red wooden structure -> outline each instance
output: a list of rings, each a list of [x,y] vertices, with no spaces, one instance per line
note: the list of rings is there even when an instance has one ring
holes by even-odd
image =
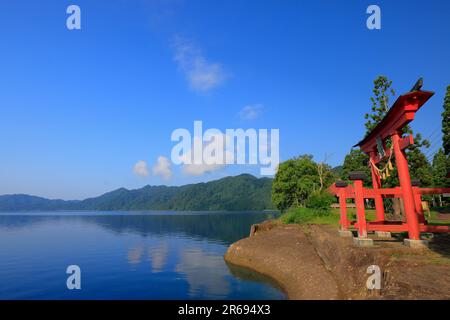
[[[352,227],[358,230],[358,238],[366,238],[368,231],[402,232],[407,231],[410,240],[420,240],[420,232],[450,232],[450,226],[436,226],[428,225],[422,210],[421,195],[430,194],[450,193],[450,188],[420,188],[412,184],[409,172],[407,160],[404,149],[413,143],[412,135],[403,136],[403,128],[414,119],[415,114],[430,98],[435,93],[428,91],[415,90],[407,93],[398,98],[382,120],[366,137],[355,146],[359,146],[362,151],[369,155],[373,189],[363,187],[363,173],[359,172],[351,174],[352,186],[342,182],[337,182],[330,187],[330,191],[339,197],[340,209],[340,224],[342,230],[347,230]],[[375,165],[381,161],[391,157],[394,156],[397,169],[400,186],[393,188],[382,188],[380,175]],[[393,197],[402,198],[406,222],[399,222],[385,221],[383,198]],[[367,222],[364,209],[364,201],[367,197],[374,199],[376,210],[376,221]],[[355,198],[357,221],[348,221],[347,216],[346,199]],[[391,148],[386,148],[386,141],[391,138]]]

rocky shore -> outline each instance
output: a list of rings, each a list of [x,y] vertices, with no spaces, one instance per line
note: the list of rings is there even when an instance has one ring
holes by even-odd
[[[299,300],[306,299],[450,299],[450,238],[446,235],[435,237],[430,244],[430,249],[413,249],[404,247],[400,239],[375,239],[375,246],[370,248],[354,247],[351,239],[339,237],[336,227],[323,225],[283,225],[276,221],[268,221],[252,227],[251,236],[232,244],[225,255],[225,260],[229,263],[251,269],[274,279],[286,293],[289,299]],[[370,275],[366,269],[373,264],[381,268],[381,290],[367,290],[366,282]]]

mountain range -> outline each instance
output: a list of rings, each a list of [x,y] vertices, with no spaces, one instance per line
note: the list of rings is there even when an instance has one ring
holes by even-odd
[[[100,196],[83,200],[55,200],[24,194],[0,195],[0,212],[37,211],[80,210],[116,211],[123,210],[164,210],[187,211],[246,211],[274,209],[271,199],[272,178],[257,178],[248,174],[243,174],[237,176],[227,177],[217,180],[204,183],[191,184],[182,186],[145,186],[139,189],[130,190],[122,188],[106,193]]]

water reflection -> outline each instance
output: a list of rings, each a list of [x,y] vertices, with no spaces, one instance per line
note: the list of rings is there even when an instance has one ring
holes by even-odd
[[[169,246],[167,242],[165,241],[159,241],[154,245],[153,245],[147,250],[150,261],[152,270],[154,273],[163,271],[167,261],[169,253]]]
[[[148,212],[152,214],[121,214],[106,212],[102,214],[89,215],[85,214],[79,215],[75,213],[63,213],[42,215],[38,213],[24,216],[12,215],[4,215],[0,214],[0,228],[19,228],[41,223],[56,222],[69,219],[92,223],[107,229],[118,234],[123,234],[132,233],[146,237],[150,235],[160,236],[163,235],[183,235],[201,239],[216,240],[228,244],[236,241],[248,235],[250,226],[263,220],[276,216],[277,214],[272,212],[260,213],[202,213],[182,215],[180,214],[168,214],[157,212]]]
[[[225,264],[223,257],[228,244],[248,235],[250,225],[266,219],[270,214],[237,213],[233,214],[172,214],[168,215],[144,214],[116,214],[94,215],[71,213],[67,214],[31,214],[24,216],[0,215],[0,280],[2,284],[0,299],[18,298],[23,299],[216,299],[279,299],[284,297],[271,283],[249,274],[243,276]],[[64,285],[66,279],[65,266],[74,263],[80,265],[83,271],[83,290],[76,292],[65,290]]]
[[[142,256],[144,252],[145,246],[142,244],[137,247],[130,248],[130,249],[128,252],[128,263],[134,265],[132,264],[137,264],[141,263],[142,259]]]
[[[200,248],[196,247],[191,247],[181,251],[180,254],[180,260],[175,269],[176,272],[184,275],[189,284],[189,296],[192,298],[201,294],[205,294],[217,298],[223,298],[227,296],[229,292],[229,283],[225,278],[228,272],[223,260],[222,256],[215,254],[212,252],[206,252]]]

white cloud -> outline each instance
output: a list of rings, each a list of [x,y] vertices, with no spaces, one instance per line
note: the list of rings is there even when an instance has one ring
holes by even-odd
[[[155,176],[160,176],[165,180],[169,180],[172,176],[171,163],[169,159],[163,156],[159,156],[156,163],[152,168],[152,174]]]
[[[212,137],[213,137],[209,142],[199,141],[202,138],[194,137],[193,147],[196,145],[202,145],[202,160],[203,160],[201,164],[194,164],[194,158],[192,153],[192,149],[184,154],[180,159],[184,163],[182,167],[182,172],[187,175],[198,176],[220,170],[225,167],[227,157],[230,157],[230,151],[225,149],[225,142],[226,136],[223,134],[213,134]],[[220,149],[225,153],[221,155],[210,154],[209,152],[205,152],[205,149],[209,149],[209,151],[214,149],[220,152],[219,149]]]
[[[204,56],[199,48],[194,45],[192,41],[176,36],[173,42],[173,45],[175,52],[174,60],[178,63],[179,68],[184,72],[189,82],[191,89],[200,92],[206,92],[220,85],[225,81],[226,76],[220,63],[210,63]]]
[[[133,171],[135,174],[143,177],[148,176],[149,172],[148,171],[148,167],[146,161],[142,160],[140,160],[134,165],[133,170]]]
[[[262,113],[264,108],[262,104],[255,104],[253,105],[248,105],[243,108],[239,113],[239,117],[244,120],[253,120],[255,119]]]
[[[196,176],[200,176],[206,173],[208,173],[216,171],[224,167],[224,165],[214,164],[188,164],[183,166],[183,173],[189,175]]]

